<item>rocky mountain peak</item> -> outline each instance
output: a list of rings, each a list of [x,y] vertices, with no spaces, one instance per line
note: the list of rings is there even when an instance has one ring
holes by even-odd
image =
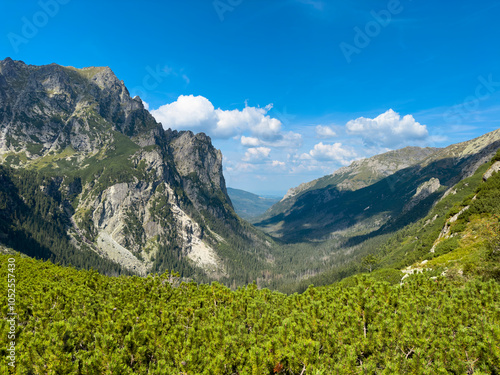
[[[3,60],[0,60],[0,71],[2,71],[8,69],[15,70],[17,69],[17,65],[20,64],[25,65],[24,62],[20,61],[14,61],[12,58],[8,57]]]
[[[263,243],[254,228],[246,227],[235,214],[228,196],[222,170],[222,153],[213,147],[211,140],[206,134],[187,131],[164,130],[144,107],[139,97],[131,98],[125,86],[108,67],[92,67],[79,69],[52,64],[44,66],[27,65],[7,58],[0,63],[0,163],[7,166],[31,171],[36,175],[47,176],[39,191],[60,203],[60,214],[66,224],[60,231],[67,234],[69,243],[81,251],[88,250],[119,264],[130,271],[140,274],[172,268],[174,264],[191,272],[203,272],[219,278],[226,274],[227,266],[216,250],[221,242],[230,243],[252,248]]]
[[[44,156],[47,152],[60,150],[70,146],[76,150],[92,153],[101,148],[110,141],[109,132],[114,131],[133,137],[156,130],[157,134],[161,127],[143,106],[142,102],[132,99],[123,82],[118,79],[109,67],[93,67],[80,69],[53,64],[42,66],[27,65],[22,62],[6,59],[0,63],[0,85],[2,89],[0,93],[0,152],[25,152],[29,159]]]
[[[177,169],[181,176],[189,178],[195,183],[200,183],[209,188],[209,193],[212,194],[217,191],[222,191],[228,202],[230,202],[222,172],[222,155],[221,151],[216,149],[211,146],[211,138],[204,133],[195,134],[190,131],[184,131],[180,132],[176,132],[172,139],[171,146],[174,151],[175,158],[174,158]]]

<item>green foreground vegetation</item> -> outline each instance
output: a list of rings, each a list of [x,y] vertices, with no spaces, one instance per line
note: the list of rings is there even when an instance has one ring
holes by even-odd
[[[349,287],[338,284],[322,288],[311,287],[303,294],[286,295],[266,289],[258,290],[255,284],[233,291],[219,284],[180,283],[175,275],[166,274],[144,278],[133,276],[107,277],[93,271],[78,270],[15,255],[17,325],[16,330],[16,368],[8,367],[7,334],[0,337],[0,372],[22,374],[363,374],[447,374],[500,374],[500,285],[492,280],[488,282],[441,278],[431,279],[426,273],[411,277],[402,285],[388,285],[365,275],[352,279]],[[9,255],[1,255],[1,278],[6,281]],[[7,315],[7,300],[5,290],[1,295],[2,317]],[[8,332],[8,323],[5,317],[0,322],[2,332]]]

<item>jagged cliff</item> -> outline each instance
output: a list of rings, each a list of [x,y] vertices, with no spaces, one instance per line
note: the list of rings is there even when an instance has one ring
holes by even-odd
[[[203,272],[213,278],[227,277],[231,270],[226,261],[219,253],[219,246],[231,247],[236,253],[243,242],[253,248],[267,248],[265,238],[236,217],[227,193],[222,170],[222,154],[212,146],[210,138],[204,134],[164,130],[144,107],[139,97],[131,98],[125,86],[108,67],[95,67],[80,69],[53,64],[45,66],[33,66],[9,59],[0,62],[0,158],[2,165],[18,171],[28,171],[46,177],[37,189],[57,203],[59,212],[65,219],[66,234],[72,246],[81,251],[91,251],[140,275],[179,267]],[[4,211],[4,220],[10,220]]]

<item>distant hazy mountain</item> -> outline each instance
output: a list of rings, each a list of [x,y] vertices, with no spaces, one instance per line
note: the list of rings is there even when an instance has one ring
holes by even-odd
[[[272,205],[280,201],[281,198],[275,197],[277,198],[264,197],[242,190],[227,187],[227,192],[232,202],[235,212],[242,218],[251,222],[254,219],[258,217],[268,210]]]

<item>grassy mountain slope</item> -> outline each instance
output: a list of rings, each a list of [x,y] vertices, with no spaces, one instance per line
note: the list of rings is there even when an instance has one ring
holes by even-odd
[[[328,185],[322,188],[310,189],[288,199],[293,199],[293,204],[288,208],[275,210],[283,205],[284,200],[271,208],[266,215],[271,211],[275,215],[255,224],[260,228],[285,242],[300,242],[308,240],[323,240],[339,236],[364,234],[379,231],[382,227],[396,229],[420,218],[445,191],[462,179],[471,175],[481,164],[491,159],[500,144],[500,129],[476,139],[439,150],[431,150],[429,156],[410,166],[399,170],[392,174],[366,186],[352,190],[336,185]],[[377,164],[377,159],[369,160],[364,163],[371,162]]]
[[[304,270],[303,280],[294,283],[276,281],[273,285],[285,291],[305,290],[309,284],[319,285],[327,285],[347,278],[352,275],[374,269],[373,275],[380,280],[398,283],[403,275],[400,271],[427,270],[433,275],[439,275],[443,273],[458,277],[491,279],[500,280],[500,272],[498,268],[500,235],[499,211],[500,193],[500,173],[493,173],[485,182],[483,178],[485,173],[499,167],[500,150],[491,161],[483,165],[471,176],[456,184],[426,212],[422,218],[393,231],[382,229],[373,235],[345,238],[342,244],[330,241],[315,245],[300,244],[288,245],[291,249],[297,249],[294,253],[300,263],[308,264],[309,273]],[[323,261],[314,263],[308,260],[323,256]],[[462,212],[465,207],[469,208]],[[449,222],[456,215],[455,219]]]

